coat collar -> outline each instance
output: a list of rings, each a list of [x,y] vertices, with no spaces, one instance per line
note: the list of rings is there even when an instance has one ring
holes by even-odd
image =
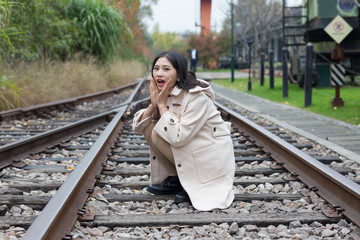
[[[198,80],[207,84],[209,85],[208,86],[204,88],[199,86],[197,86],[191,89],[189,89],[189,93],[194,93],[204,91],[211,99],[213,102],[215,99],[215,97],[212,89],[209,83],[207,83],[205,80],[199,79]],[[172,96],[177,96],[184,90],[182,89],[181,89],[176,85],[173,89],[171,93],[169,94]]]
[[[175,96],[177,96],[181,93],[182,89],[181,89],[176,85],[171,92],[170,95]]]

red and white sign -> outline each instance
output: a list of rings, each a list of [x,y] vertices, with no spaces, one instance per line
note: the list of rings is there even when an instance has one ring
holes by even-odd
[[[339,44],[352,30],[353,28],[339,15],[333,19],[327,26],[324,30]]]

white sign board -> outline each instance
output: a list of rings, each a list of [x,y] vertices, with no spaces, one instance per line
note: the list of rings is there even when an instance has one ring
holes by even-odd
[[[327,26],[324,30],[334,39],[336,43],[340,44],[343,39],[351,32],[353,28],[340,16],[339,15],[333,19]]]

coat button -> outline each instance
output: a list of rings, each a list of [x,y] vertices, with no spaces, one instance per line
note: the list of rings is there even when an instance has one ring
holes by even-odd
[[[176,166],[180,167],[183,165],[179,164]]]
[[[214,126],[213,131],[216,132],[216,127],[215,128]]]
[[[167,131],[167,127],[164,127],[164,130]]]
[[[156,160],[156,156],[151,157],[154,159],[152,160]]]

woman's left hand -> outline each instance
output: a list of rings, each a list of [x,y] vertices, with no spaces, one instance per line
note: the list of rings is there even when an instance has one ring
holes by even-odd
[[[166,101],[171,92],[173,88],[174,87],[170,85],[171,83],[171,79],[168,81],[167,81],[164,87],[161,91],[158,96],[158,100],[157,101],[158,107],[160,114],[161,115],[162,115],[168,110],[166,106]]]

